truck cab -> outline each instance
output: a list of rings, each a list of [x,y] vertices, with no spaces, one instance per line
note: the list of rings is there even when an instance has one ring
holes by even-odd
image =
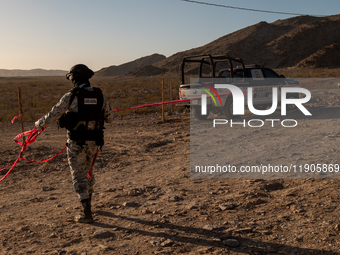
[[[270,68],[257,65],[244,65],[242,59],[238,58],[233,58],[227,55],[213,56],[209,55],[203,55],[187,57],[183,59],[181,70],[181,76],[182,84],[179,89],[179,96],[180,100],[190,101],[190,107],[196,119],[206,119],[210,112],[217,114],[222,114],[228,119],[236,118],[232,112],[233,98],[230,91],[226,89],[215,88],[216,84],[230,84],[239,87],[243,92],[244,96],[247,96],[247,91],[248,87],[252,87],[252,91],[253,105],[259,110],[263,110],[272,104],[273,94],[272,92],[274,87],[278,88],[279,93],[278,100],[280,100],[280,88],[286,86],[298,86],[299,82],[293,79],[288,79],[283,76],[278,74]],[[199,74],[195,77],[190,79],[190,83],[186,83],[187,81],[185,76],[192,75],[194,68],[191,69],[185,66],[189,64],[195,63],[200,66],[196,69]],[[207,94],[207,115],[201,115],[201,102],[202,94]],[[292,94],[289,97],[299,98],[299,94]]]

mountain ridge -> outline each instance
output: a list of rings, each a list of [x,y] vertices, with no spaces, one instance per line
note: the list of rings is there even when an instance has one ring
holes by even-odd
[[[329,56],[335,55],[339,55],[340,31],[340,15],[334,15],[323,17],[300,16],[268,23],[263,21],[223,36],[205,45],[188,50],[176,53],[161,61],[154,64],[155,67],[168,69],[168,72],[174,72],[178,73],[182,60],[185,56],[205,54],[218,55],[229,55],[236,58],[242,58],[246,64],[254,64],[265,65],[274,68],[302,67],[315,68],[335,68],[340,67],[340,58],[334,58],[330,61]]]
[[[123,75],[127,74],[134,69],[143,68],[146,66],[149,66],[161,60],[165,59],[167,58],[163,55],[156,53],[151,55],[142,57],[132,61],[116,66],[115,65],[103,68],[96,72],[95,73],[96,76],[116,76]]]

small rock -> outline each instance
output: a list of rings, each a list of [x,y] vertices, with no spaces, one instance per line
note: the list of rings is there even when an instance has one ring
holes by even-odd
[[[236,229],[235,232],[252,233],[253,231],[253,229],[251,228],[242,228],[240,229]]]
[[[124,202],[123,205],[125,207],[139,207],[140,205],[138,203],[134,202]]]
[[[219,207],[222,211],[229,210],[231,210],[235,208],[235,205],[233,204],[220,204]]]
[[[20,231],[26,231],[30,230],[29,227],[30,226],[25,226],[21,227],[17,230]]]
[[[113,237],[113,234],[111,232],[102,230],[99,230],[95,231],[95,232],[92,237],[97,239],[101,239]]]
[[[56,233],[52,233],[50,236],[50,238],[56,238],[57,236],[57,234]]]
[[[171,247],[174,243],[172,240],[168,239],[167,240],[161,243],[160,246],[165,247]]]
[[[140,195],[144,193],[143,189],[141,188],[137,189],[139,188],[134,188],[136,189],[133,189],[129,191],[128,190],[128,195],[131,196],[136,196]]]
[[[44,199],[40,197],[36,197],[34,196],[33,198],[28,201],[35,202],[42,202],[43,200]]]
[[[218,242],[222,240],[218,237],[214,237],[213,236],[212,241],[218,241]]]
[[[302,240],[303,242],[304,236],[299,236],[295,238],[295,241],[301,242]]]
[[[53,228],[55,227],[55,223],[51,222],[47,222],[45,221],[43,222],[38,222],[34,224],[37,226],[46,226],[52,228]]]
[[[229,234],[223,234],[218,237],[222,240],[229,239],[233,236]]]
[[[265,200],[263,200],[259,198],[257,199],[253,202],[254,205],[258,205],[263,204],[268,202]]]
[[[228,246],[231,247],[235,247],[239,246],[239,242],[237,240],[233,239],[226,239],[228,240],[224,240],[223,243],[223,244]]]
[[[154,240],[152,240],[148,242],[153,246],[158,246],[158,242]]]
[[[205,204],[193,202],[189,204],[186,206],[186,209],[190,210],[195,209],[203,209],[207,206]]]
[[[76,238],[74,239],[73,239],[68,243],[73,244],[79,243],[83,240],[80,238]]]
[[[127,194],[130,196],[138,196],[138,194],[136,190],[130,190],[130,192],[129,190]]]
[[[158,187],[156,187],[151,190],[153,191],[151,192],[156,193],[162,189]]]
[[[56,190],[52,187],[45,186],[41,188],[43,189],[41,190],[45,191],[49,191]]]
[[[178,216],[182,216],[187,215],[188,212],[185,210],[184,211],[180,211],[177,213],[175,214]]]
[[[183,199],[175,195],[169,195],[167,198],[167,200],[171,202],[175,202],[178,201],[183,200]]]
[[[215,229],[219,228],[219,226],[213,225],[205,225],[204,224],[203,229],[211,231]]]
[[[71,246],[72,245],[68,242],[65,243],[60,246],[63,248]]]
[[[282,183],[276,182],[271,182],[273,183],[268,183],[264,185],[263,185],[262,189],[263,187],[263,190],[271,191],[284,189],[284,187]]]
[[[142,212],[144,214],[148,214],[153,212],[148,209],[143,209]]]
[[[109,246],[103,245],[104,244],[100,244],[98,245],[100,249],[104,250],[104,251],[109,249]]]
[[[188,209],[189,209],[189,210],[198,208],[198,204],[195,202],[193,202],[189,204],[185,207]]]

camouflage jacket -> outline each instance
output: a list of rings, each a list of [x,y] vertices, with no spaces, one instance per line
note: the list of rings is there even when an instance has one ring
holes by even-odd
[[[49,124],[54,122],[60,118],[63,114],[69,111],[72,112],[78,112],[78,100],[76,95],[70,106],[71,95],[72,97],[72,92],[69,92],[64,95],[56,105],[52,108],[50,112],[34,123],[37,128],[45,127]],[[104,111],[104,119],[106,123],[110,123],[113,121],[114,115],[112,111],[109,103],[107,99],[103,93],[103,106],[102,110]],[[88,129],[91,130],[95,129],[96,121],[90,121],[88,124]],[[78,86],[81,88],[83,87],[90,91],[94,89],[90,87],[84,87],[85,84]],[[79,125],[84,124],[84,121],[80,121],[74,129],[76,129]]]

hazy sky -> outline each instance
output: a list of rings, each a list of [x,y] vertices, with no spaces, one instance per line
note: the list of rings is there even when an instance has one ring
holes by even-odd
[[[289,18],[294,16],[245,11],[197,4],[177,0],[56,0],[0,0],[0,22],[1,26],[0,53],[0,69],[31,69],[36,68],[68,70],[73,65],[79,63],[86,64],[95,71],[111,65],[118,65],[150,54],[157,53],[169,56],[178,52],[201,46],[227,34],[262,21],[272,22],[276,20]],[[332,15],[340,13],[340,0],[240,0],[236,1],[224,0],[197,0],[210,3],[265,10],[316,15]]]

